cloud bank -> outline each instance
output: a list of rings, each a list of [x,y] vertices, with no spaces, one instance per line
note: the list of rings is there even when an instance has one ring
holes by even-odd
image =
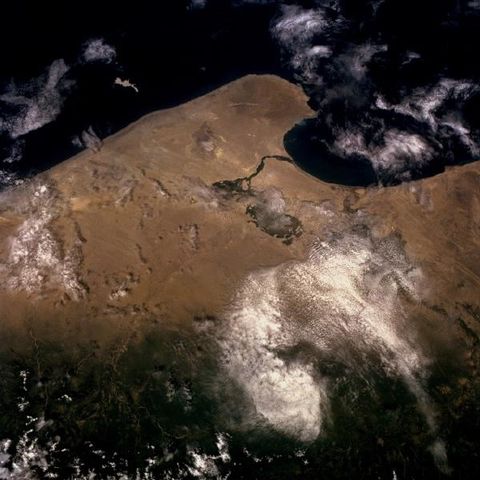
[[[328,376],[319,371],[317,362],[337,362],[356,372],[369,369],[369,362],[383,369],[387,376],[400,378],[414,396],[432,434],[437,435],[435,415],[425,387],[430,362],[417,342],[415,334],[402,307],[401,297],[417,302],[422,288],[422,273],[407,258],[397,238],[375,239],[366,231],[346,231],[316,243],[305,261],[288,263],[251,273],[241,287],[226,314],[224,337],[221,342],[226,370],[244,389],[252,403],[257,421],[265,421],[280,432],[304,442],[314,441],[322,432],[329,413],[331,386]],[[436,439],[436,459],[439,468],[446,468],[446,456],[442,440]],[[314,353],[309,357],[285,354],[296,351],[300,345],[309,345]]]

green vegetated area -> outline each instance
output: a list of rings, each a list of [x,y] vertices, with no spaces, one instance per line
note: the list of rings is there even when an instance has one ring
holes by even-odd
[[[318,362],[318,373],[330,379],[330,404],[322,435],[312,444],[303,444],[284,437],[259,420],[256,427],[245,421],[246,412],[252,412],[252,405],[239,387],[224,375],[218,361],[220,357],[215,337],[192,328],[184,331],[156,329],[140,339],[134,334],[121,336],[107,347],[92,341],[68,346],[31,335],[23,350],[3,350],[0,359],[0,439],[13,439],[7,453],[33,445],[39,451],[44,451],[48,463],[34,462],[31,468],[41,478],[55,472],[59,478],[73,478],[80,473],[96,472],[99,478],[113,477],[120,472],[134,473],[149,471],[153,478],[165,478],[167,471],[174,478],[193,477],[192,451],[216,457],[212,478],[230,473],[230,478],[303,478],[393,478],[394,472],[397,478],[448,478],[435,465],[430,449],[435,439],[417,405],[416,399],[399,379],[388,378],[380,368],[371,367],[358,372],[337,363]],[[446,444],[451,478],[475,478],[479,472],[480,384],[476,373],[480,363],[480,339],[464,322],[459,320],[458,328],[464,330],[466,363],[460,366],[444,357],[434,365],[427,389],[437,412],[438,434]],[[229,461],[221,461],[217,444],[219,432],[228,440]]]

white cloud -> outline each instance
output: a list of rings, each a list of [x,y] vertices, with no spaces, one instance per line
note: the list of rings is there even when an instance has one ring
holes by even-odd
[[[196,450],[190,450],[187,452],[190,459],[190,465],[186,467],[192,477],[203,479],[214,478],[219,480],[226,479],[230,476],[228,474],[224,477],[221,476],[219,469],[219,464],[228,464],[231,460],[228,445],[228,437],[224,434],[221,433],[216,435],[216,445],[218,453],[217,455],[209,455]]]
[[[206,6],[207,2],[207,0],[190,0],[190,4],[191,8],[198,9],[204,8]]]
[[[252,422],[262,419],[279,431],[303,441],[312,441],[321,433],[325,421],[329,414],[329,379],[321,376],[308,361],[293,359],[289,361],[278,353],[307,342],[325,357],[344,363],[354,370],[363,367],[360,363],[374,353],[387,375],[401,378],[415,397],[433,433],[436,429],[434,413],[422,384],[428,373],[429,360],[416,342],[415,334],[402,308],[400,291],[415,301],[421,288],[422,275],[406,258],[398,242],[392,239],[373,240],[366,235],[345,233],[341,236],[333,236],[327,241],[318,241],[305,261],[287,263],[250,274],[237,293],[225,317],[225,332],[220,341],[223,351],[225,369],[244,389],[254,408]]]
[[[277,19],[272,28],[272,31],[276,39],[280,42],[282,46],[296,51],[299,47],[304,46],[312,39],[314,35],[321,33],[330,25],[325,16],[325,12],[320,9],[305,9],[296,5],[284,5],[281,10],[281,16]]]
[[[116,51],[114,47],[106,43],[104,39],[99,38],[97,39],[93,39],[86,43],[83,50],[82,56],[84,61],[89,62],[97,62],[110,63],[115,60],[117,55]]]
[[[49,186],[45,185],[37,185],[33,189],[29,204],[30,214],[19,227],[16,233],[10,241],[10,249],[8,261],[5,265],[1,265],[0,273],[4,274],[3,283],[11,290],[25,291],[30,294],[41,293],[47,288],[53,286],[62,288],[73,300],[78,300],[86,293],[76,274],[77,260],[73,252],[64,252],[50,227],[55,217],[54,195]]]
[[[282,329],[280,305],[277,288],[277,271],[272,269],[250,275],[239,293],[227,317],[226,333],[227,337],[222,344],[225,356],[226,368],[231,376],[242,385],[253,403],[257,413],[281,432],[306,441],[314,440],[320,433],[322,424],[323,396],[322,386],[313,379],[310,366],[288,364],[274,353],[275,348],[291,344],[292,340],[286,331]]]
[[[2,113],[0,117],[0,132],[5,132],[13,139],[17,139],[54,121],[61,112],[67,96],[75,82],[67,76],[71,67],[62,59],[56,59],[48,68],[45,73],[22,84],[17,85],[13,81],[0,96],[0,103],[3,103]],[[89,62],[100,62],[111,63],[116,57],[116,50],[102,39],[93,39],[85,45],[81,57],[82,61]],[[11,158],[18,158],[18,155]]]
[[[18,185],[24,182],[23,181],[23,180],[19,178],[17,174],[4,170],[0,169],[0,189],[4,187],[7,187],[13,185]]]
[[[119,77],[116,77],[114,81],[114,85],[117,85],[125,88],[129,88],[133,89],[136,93],[139,93],[139,90],[137,86],[128,79],[123,79]]]
[[[60,114],[68,91],[74,83],[66,77],[69,67],[62,58],[53,62],[46,73],[22,85],[18,86],[13,83],[8,87],[7,91],[0,96],[0,102],[4,102],[3,116],[0,120],[0,130],[8,133],[12,139],[16,139],[51,122]]]
[[[336,138],[331,147],[332,152],[342,157],[347,157],[358,154],[366,158],[371,162],[373,168],[380,177],[394,176],[408,181],[411,169],[424,167],[431,161],[435,153],[433,148],[424,138],[419,135],[393,129],[383,132],[381,142],[377,144],[367,144],[361,129],[350,131],[341,129],[337,133]]]
[[[381,110],[389,110],[412,118],[421,123],[428,125],[434,135],[438,135],[441,128],[448,127],[450,137],[456,137],[467,149],[474,158],[480,154],[479,146],[458,110],[461,104],[480,91],[479,86],[469,81],[463,81],[444,78],[431,87],[419,87],[410,94],[404,97],[399,104],[390,104],[379,95],[376,100],[375,107]],[[414,167],[423,165],[433,157],[434,153],[427,140],[418,135],[403,133],[396,130],[389,130],[384,135],[384,147],[377,147],[367,155],[375,166],[392,171],[402,170],[401,162],[404,158],[404,164]],[[447,102],[454,102],[454,107],[446,107]]]
[[[327,18],[325,10],[320,8],[316,9],[308,9],[295,5],[283,5],[281,8],[281,14],[274,22],[271,29],[272,34],[288,58],[290,64],[296,73],[302,80],[313,83],[318,81],[316,69],[317,69],[318,61],[331,55],[331,47],[327,44],[317,45],[313,44],[314,38],[319,36],[325,33],[334,26],[333,22]]]
[[[73,142],[74,145],[80,148],[84,148],[84,149],[88,148],[94,152],[100,151],[102,144],[102,140],[98,136],[91,125],[86,130],[82,131],[80,135],[74,137]]]
[[[10,149],[9,153],[7,157],[3,159],[3,163],[5,163],[9,164],[17,162],[22,158],[24,146],[24,141],[22,140],[16,140],[18,141],[14,141],[10,147]]]
[[[444,78],[434,85],[427,87],[420,87],[416,89],[410,94],[404,97],[400,103],[391,105],[380,96],[376,99],[376,107],[383,110],[392,110],[399,113],[410,116],[419,121],[427,123],[433,130],[437,130],[442,121],[441,115],[439,112],[440,108],[445,104],[447,100],[455,100],[455,102],[461,102],[466,100],[474,94],[480,91],[479,86],[469,81],[463,81]]]

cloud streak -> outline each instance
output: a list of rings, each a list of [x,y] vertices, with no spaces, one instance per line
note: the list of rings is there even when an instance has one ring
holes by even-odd
[[[110,64],[116,59],[116,49],[100,38],[91,40],[84,45],[82,50],[76,61],[70,64],[63,59],[55,59],[42,74],[27,81],[19,83],[12,80],[0,95],[0,131],[10,144],[8,149],[10,153],[3,159],[3,163],[12,163],[21,159],[25,136],[30,133],[41,128],[57,119],[64,107],[66,101],[76,86],[76,81],[71,71],[76,67],[91,63]]]
[[[425,44],[433,45],[440,29],[410,1],[401,8],[396,0],[363,1],[356,7],[349,0],[326,1],[318,0],[309,8],[296,5],[285,5],[280,7],[278,16],[272,21],[271,32],[280,47],[284,59],[294,76],[304,87],[317,113],[315,134],[325,153],[347,162],[369,162],[375,172],[379,183],[390,184],[417,178],[434,171],[439,171],[447,164],[462,163],[478,159],[480,140],[480,123],[467,114],[480,96],[477,72],[459,71],[437,50],[421,51]],[[386,18],[397,10],[404,15],[408,12],[419,26],[417,31],[400,31],[393,39]],[[445,2],[440,2],[438,25],[448,24],[448,33],[457,39],[456,45],[460,50],[465,46],[452,18],[457,14],[455,9],[445,7]],[[465,19],[476,5],[470,4],[469,9],[462,10]],[[420,29],[423,21],[425,33]]]

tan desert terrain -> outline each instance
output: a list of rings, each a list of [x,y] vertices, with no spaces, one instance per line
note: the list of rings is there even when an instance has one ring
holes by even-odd
[[[241,192],[212,187],[216,183],[250,176],[257,170],[263,156],[286,156],[282,141],[284,133],[301,119],[312,114],[300,89],[274,76],[248,76],[184,105],[151,114],[104,141],[100,152],[86,151],[44,173],[24,185],[2,193],[0,208],[0,263],[2,328],[20,324],[25,317],[85,317],[97,319],[100,326],[153,318],[170,322],[189,322],[195,315],[216,314],[229,302],[236,285],[250,270],[304,257],[313,241],[332,229],[337,230],[362,213],[376,236],[396,233],[405,244],[407,255],[427,273],[429,290],[424,301],[444,309],[452,319],[463,304],[470,304],[472,312],[479,307],[480,257],[479,243],[480,208],[478,163],[454,168],[436,177],[391,188],[348,188],[326,184],[306,174],[290,162],[267,157],[262,171],[248,182],[238,182]],[[262,196],[277,196],[282,205],[285,223],[276,236],[257,226],[246,210],[262,202]]]

